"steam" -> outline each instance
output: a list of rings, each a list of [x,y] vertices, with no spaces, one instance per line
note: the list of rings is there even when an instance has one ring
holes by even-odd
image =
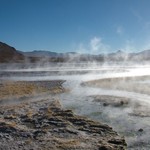
[[[99,87],[85,86],[80,86],[84,82],[102,79],[111,79],[112,81],[116,78],[120,78],[131,77],[130,83],[132,86],[136,82],[141,85],[143,84],[143,91],[145,86],[145,85],[150,89],[149,85],[150,77],[150,64],[146,63],[144,66],[141,62],[135,63],[127,62],[127,59],[124,59],[124,62],[107,62],[99,63],[95,61],[94,62],[78,63],[72,63],[68,62],[64,63],[51,63],[47,62],[43,64],[39,64],[27,63],[26,65],[20,64],[13,64],[10,66],[1,66],[1,80],[20,80],[24,81],[59,80],[66,80],[63,86],[70,89],[70,93],[65,93],[53,96],[55,98],[59,98],[65,108],[73,108],[77,114],[84,115],[96,120],[107,123],[113,127],[117,131],[121,134],[125,136],[129,146],[129,148],[133,146],[139,142],[143,142],[148,143],[150,138],[149,133],[150,129],[149,125],[150,117],[141,117],[141,114],[148,115],[150,112],[146,111],[150,109],[150,93],[145,94],[138,92],[134,91],[121,90],[121,88],[114,88],[117,84],[117,82],[113,82],[113,88],[104,88],[104,86]],[[98,37],[94,37],[90,40],[88,45],[82,44],[79,47],[78,51],[82,52],[99,53],[110,50],[110,46],[104,43],[102,38]],[[129,102],[127,106],[118,107],[110,106],[106,107],[100,102],[94,102],[94,96],[102,96],[100,95],[125,98],[129,98]],[[127,41],[124,47],[126,51],[135,49],[133,42]],[[41,99],[49,98],[49,95],[46,94],[39,97],[30,98],[31,101],[35,101]],[[138,133],[140,128],[144,129],[143,133]],[[136,81],[136,77],[141,77],[142,79]],[[74,56],[70,55],[72,60]],[[124,79],[123,82],[127,82]],[[111,97],[109,100],[112,101]]]
[[[116,30],[116,33],[121,36],[122,35],[124,34],[124,28],[122,26],[118,26]]]
[[[134,44],[133,40],[126,40],[125,44],[124,45],[121,49],[126,52],[135,52],[137,49]]]
[[[100,52],[98,53],[103,52],[108,52],[110,47],[110,46],[107,45],[102,42],[102,38],[94,37],[95,38],[91,39],[90,44],[91,49],[91,53],[95,53],[93,54]]]
[[[90,40],[88,44],[80,43],[79,46],[78,45],[76,51],[80,53],[84,53],[95,54],[105,53],[109,52],[110,48],[110,47],[109,45],[104,43],[102,38],[100,37],[96,37],[96,36],[94,37]]]

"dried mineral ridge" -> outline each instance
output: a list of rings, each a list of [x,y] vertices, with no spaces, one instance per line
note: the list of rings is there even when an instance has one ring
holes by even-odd
[[[24,103],[13,106],[1,106],[0,111],[0,150],[8,150],[12,149],[19,150],[63,150],[122,150],[126,149],[126,144],[125,139],[121,137],[107,125],[87,119],[87,118],[76,115],[70,110],[63,110],[59,102],[59,101],[46,100],[42,100],[37,102]]]

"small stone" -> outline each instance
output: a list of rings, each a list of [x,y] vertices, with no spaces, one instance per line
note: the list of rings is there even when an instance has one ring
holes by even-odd
[[[138,131],[139,132],[143,132],[144,131],[141,127]]]
[[[108,106],[110,104],[106,103],[103,103],[103,106]]]

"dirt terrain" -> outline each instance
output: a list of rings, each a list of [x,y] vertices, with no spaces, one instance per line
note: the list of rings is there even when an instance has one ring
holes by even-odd
[[[112,128],[107,125],[96,122],[80,116],[75,115],[71,110],[63,110],[59,102],[60,101],[54,101],[47,99],[49,100],[42,100],[37,102],[23,103],[18,105],[12,106],[1,106],[0,111],[0,150],[19,149],[17,150],[24,149],[33,149],[38,150],[36,149],[42,150],[51,149],[55,150],[61,149],[70,150],[74,149],[83,150],[91,149],[89,150],[114,150],[118,149],[123,150],[126,146],[125,140],[119,136],[116,132],[112,130]]]
[[[121,150],[126,149],[126,143],[123,137],[120,137],[112,128],[105,124],[87,119],[87,118],[76,115],[70,110],[64,110],[58,100],[53,99],[50,95],[50,98],[34,102],[21,102],[16,104],[6,105],[0,105],[0,150],[9,150],[13,149],[18,150],[44,150],[48,149],[55,150],[88,150],[86,149],[95,150]],[[41,93],[49,92],[49,94],[56,94],[67,91],[63,88],[62,83],[65,81],[32,81],[28,82],[24,81],[1,81],[0,88],[0,99],[4,101],[11,100],[12,97],[18,99]]]
[[[66,81],[60,80],[56,80],[51,81],[0,81],[0,100],[6,99],[19,98],[31,96],[34,96],[38,94],[48,93],[51,94],[55,94],[60,93],[65,91],[65,90],[62,86],[62,84]]]

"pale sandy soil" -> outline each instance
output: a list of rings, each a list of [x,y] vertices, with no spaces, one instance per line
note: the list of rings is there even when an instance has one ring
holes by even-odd
[[[60,80],[55,81],[55,80],[53,81],[1,81],[0,84],[0,100],[5,99],[18,98],[30,96],[34,96],[38,94],[44,93],[55,94],[59,93],[64,92],[65,89],[62,87],[62,83],[65,82]]]

